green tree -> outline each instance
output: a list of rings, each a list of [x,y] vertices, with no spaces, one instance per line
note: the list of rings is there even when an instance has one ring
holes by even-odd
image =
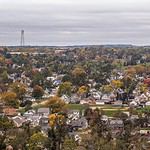
[[[73,138],[66,137],[64,141],[62,150],[75,150],[76,147],[77,149],[77,144],[74,140]]]
[[[8,83],[8,75],[7,71],[3,71],[2,75],[1,73],[2,82],[4,83]]]
[[[31,77],[33,77],[32,81],[32,85],[33,87],[37,85],[38,85],[42,86],[44,82],[44,75],[43,77],[42,73],[36,72],[32,74]],[[34,74],[34,75],[33,76],[33,74]]]
[[[13,123],[7,118],[9,117],[4,116],[0,116],[0,132],[1,130],[0,139],[0,149],[3,150],[4,149],[6,145],[5,141],[7,138],[8,137],[7,132],[8,130],[13,128]]]

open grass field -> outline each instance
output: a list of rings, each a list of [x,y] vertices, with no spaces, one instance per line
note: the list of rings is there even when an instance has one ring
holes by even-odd
[[[74,104],[68,104],[64,107],[71,110],[80,110],[81,111],[86,109],[87,107],[88,109],[88,105]]]
[[[118,107],[110,105],[102,105],[104,106],[100,105],[89,105],[91,106],[86,105],[76,104],[68,104],[64,107],[68,109],[72,109],[73,111],[73,109],[82,111],[83,109],[83,112],[86,108],[90,107],[89,108],[95,109],[98,108],[102,110],[103,110],[104,114],[110,117],[113,117],[116,112],[121,111],[123,112],[128,111],[128,107]]]

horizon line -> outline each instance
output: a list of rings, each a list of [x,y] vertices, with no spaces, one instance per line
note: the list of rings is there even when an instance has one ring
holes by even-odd
[[[139,46],[145,47],[150,46],[150,44],[118,44],[120,43],[116,44],[112,43],[113,44],[75,44],[61,45],[23,45],[25,46],[17,45],[0,45],[0,47],[69,47],[84,46],[130,46],[141,47]]]

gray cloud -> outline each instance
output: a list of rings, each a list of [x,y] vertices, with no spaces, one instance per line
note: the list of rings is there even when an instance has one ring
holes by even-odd
[[[117,43],[122,43],[145,44],[150,44],[149,36],[150,34],[150,10],[148,7],[150,3],[148,0],[122,0],[124,1],[116,0],[111,0],[111,2],[107,0],[104,2],[100,0],[75,0],[38,0],[38,2],[34,0],[29,1],[29,0],[24,1],[14,0],[12,4],[12,0],[6,0],[4,1],[0,0],[0,45],[18,45],[20,41],[20,30],[23,29],[25,30],[25,38],[26,44],[31,45],[63,45],[86,44],[94,44]]]

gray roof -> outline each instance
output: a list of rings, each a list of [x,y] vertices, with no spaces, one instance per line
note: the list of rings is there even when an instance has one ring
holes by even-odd
[[[123,121],[121,120],[110,120],[110,125],[123,125]]]
[[[12,118],[14,123],[15,123],[19,126],[20,126],[26,121],[24,117],[17,116],[13,118]]]
[[[39,108],[38,111],[38,113],[44,113],[49,114],[50,112],[49,108]]]
[[[87,126],[87,121],[85,117],[81,117],[81,118],[77,120],[73,120],[70,124],[71,126],[76,127],[83,127],[83,128]]]

